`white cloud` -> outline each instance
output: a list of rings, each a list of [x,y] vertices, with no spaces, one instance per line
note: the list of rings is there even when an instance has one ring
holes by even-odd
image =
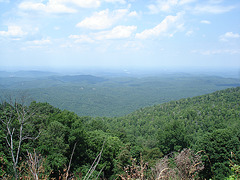
[[[209,0],[206,2],[202,4],[200,3],[201,1],[194,7],[189,7],[188,5],[194,2],[197,2],[197,0],[156,0],[155,3],[148,5],[148,9],[150,10],[150,13],[156,14],[162,12],[170,12],[175,9],[176,10],[177,8],[181,8],[184,10],[191,11],[194,13],[206,13],[219,14],[223,13],[228,12],[235,8],[235,6],[225,6],[221,4],[224,1],[222,0]]]
[[[27,1],[20,3],[19,8],[23,10],[29,10],[40,11],[50,13],[75,13],[77,12],[76,8],[78,7],[85,8],[95,8],[99,7],[101,3],[100,0],[50,0],[46,2],[48,3],[39,2],[37,3],[38,2]],[[76,7],[74,8],[72,8],[72,5]],[[70,5],[71,7],[69,7]]]
[[[190,31],[187,31],[185,35],[187,36],[191,36],[194,32],[192,30],[188,30]]]
[[[163,1],[159,0],[157,2],[157,4],[152,4],[148,6],[149,9],[151,13],[158,13],[162,11],[166,11],[165,12],[170,10],[172,7],[173,6],[177,5],[178,1],[179,0],[167,0]]]
[[[70,35],[69,37],[70,39],[74,39],[75,41],[73,42],[78,43],[92,43],[95,41],[93,39],[86,35]]]
[[[112,29],[107,31],[103,31],[96,33],[91,33],[88,35],[70,35],[69,38],[74,40],[75,43],[93,43],[97,41],[107,40],[122,39],[130,38],[133,34],[134,30],[135,32],[137,28],[136,26],[117,26]]]
[[[76,26],[78,27],[82,27],[90,29],[104,29],[110,27],[113,23],[114,19],[109,16],[109,10],[108,9],[95,13],[90,17],[85,18],[83,21],[79,22]]]
[[[180,0],[179,3],[181,5],[192,3],[196,1],[197,0]]]
[[[132,17],[137,16],[138,16],[138,13],[135,11],[133,11],[129,13],[128,16]]]
[[[207,20],[201,20],[200,23],[205,24],[211,24],[211,22]]]
[[[40,11],[48,13],[73,13],[78,12],[75,9],[71,8],[69,8],[63,4],[57,2],[51,1],[50,1],[46,4],[40,3],[28,2],[24,2],[19,5],[19,8],[23,10],[27,10]]]
[[[43,0],[39,0],[39,2],[28,0],[29,1],[25,1],[19,4],[19,8],[23,10],[29,10],[40,11],[50,13],[76,13],[78,7],[83,8],[98,8],[101,4],[101,2],[114,3],[119,3],[124,4],[127,2],[124,0],[48,0],[44,2]],[[7,0],[0,0],[1,3],[1,1],[5,2],[6,1],[7,3]]]
[[[63,1],[75,4],[79,6],[79,7],[86,8],[96,8],[100,6],[101,2],[100,0],[61,0]]]
[[[95,33],[95,39],[99,40],[112,39],[122,39],[131,37],[134,31],[136,31],[137,27],[135,26],[116,26],[118,27],[114,27],[112,30],[108,31],[105,31],[97,33]]]
[[[209,3],[212,4],[219,4],[223,2],[223,0],[209,0]]]
[[[231,39],[236,39],[240,38],[240,34],[231,32],[226,32],[225,34],[220,36],[219,39],[221,41],[227,41]]]
[[[118,3],[125,4],[127,2],[124,0],[103,0],[106,2],[114,3]]]
[[[224,36],[227,38],[239,38],[240,36],[238,33],[235,33],[235,34],[231,32],[227,32],[227,34],[226,32]]]
[[[196,13],[206,13],[219,14],[223,13],[228,12],[235,8],[234,6],[226,6],[214,5],[209,4],[205,5],[199,5],[194,8],[193,7],[193,12]]]
[[[165,36],[173,36],[173,34],[177,31],[182,29],[183,28],[182,17],[183,13],[177,13],[177,15],[176,16],[172,16],[170,15],[165,18],[162,22],[153,28],[151,29],[144,30],[143,32],[139,33],[136,34],[136,38],[143,39],[149,38],[151,37],[164,35]]]
[[[91,29],[99,30],[108,28],[128,14],[128,9],[121,9],[115,10],[111,12],[110,13],[109,9],[108,9],[98,12],[95,13],[90,17],[85,18],[83,21],[80,22],[75,26],[79,27]]]
[[[17,37],[21,37],[27,34],[28,33],[24,32],[20,26],[13,25],[9,25],[11,26],[8,26],[8,30],[6,31],[0,31],[0,35],[3,36],[8,36]]]
[[[43,39],[45,38],[41,39],[40,39],[28,41],[25,42],[24,47],[23,45],[20,49],[24,51],[26,51],[32,49],[39,49],[46,48],[47,52],[48,51],[50,50],[49,45],[52,44],[52,41],[48,38]]]
[[[148,7],[151,13],[155,14],[163,11],[164,12],[168,12],[172,10],[172,8],[179,6],[181,6],[197,1],[195,0],[157,0],[155,4],[150,4]]]
[[[38,45],[42,45],[51,44],[51,41],[48,39],[40,39],[42,40],[38,40],[28,41],[29,44]]]

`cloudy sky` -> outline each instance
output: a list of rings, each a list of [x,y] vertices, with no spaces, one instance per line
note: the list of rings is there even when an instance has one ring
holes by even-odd
[[[15,66],[26,67],[66,67],[70,68],[95,67],[216,67],[240,67],[240,0],[0,0],[0,66],[5,67]]]

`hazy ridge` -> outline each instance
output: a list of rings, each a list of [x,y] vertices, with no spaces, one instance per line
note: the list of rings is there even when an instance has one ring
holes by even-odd
[[[164,103],[173,100],[201,95],[228,88],[240,86],[240,81],[236,78],[230,78],[218,76],[183,73],[177,73],[150,75],[152,76],[146,75],[142,76],[138,75],[131,75],[125,72],[121,75],[113,76],[108,75],[100,76],[85,74],[79,74],[69,75],[50,72],[34,71],[2,72],[0,74],[0,85],[2,97],[3,96],[10,93],[17,94],[20,92],[25,92],[30,98],[29,103],[33,100],[40,102],[47,102],[61,109],[64,109],[72,111],[82,116],[108,116],[108,117],[125,115],[137,109],[147,106]]]

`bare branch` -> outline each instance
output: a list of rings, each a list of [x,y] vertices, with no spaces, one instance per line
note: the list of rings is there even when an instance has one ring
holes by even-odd
[[[100,152],[96,158],[95,158],[94,162],[93,162],[91,167],[88,171],[84,178],[84,180],[87,179],[87,180],[91,177],[92,173],[96,170],[95,169],[97,166],[101,158],[101,157],[103,150],[104,145],[106,141],[107,140],[105,140],[102,146],[102,148]]]
[[[98,176],[96,178],[97,180],[98,178],[105,167],[105,165],[100,171],[98,174]]]
[[[12,158],[14,174],[15,174],[15,179],[19,178],[18,177],[17,167],[19,159],[21,148],[23,141],[29,139],[34,140],[38,138],[40,134],[40,131],[39,133],[36,137],[32,137],[29,135],[25,135],[24,130],[25,130],[25,126],[28,120],[32,118],[34,116],[35,112],[29,112],[27,107],[24,105],[25,101],[24,100],[24,95],[20,100],[20,104],[19,104],[16,99],[13,103],[11,96],[9,99],[9,103],[4,102],[4,104],[2,104],[4,115],[4,119],[0,118],[1,121],[4,126],[5,124],[5,130],[6,136],[5,138],[11,154]],[[15,129],[17,126],[17,138],[14,137]],[[17,120],[19,124],[15,127],[14,123],[12,123],[16,121],[14,120]],[[17,147],[14,147],[15,144],[18,144]]]
[[[68,168],[66,174],[66,180],[68,179],[69,172],[71,164],[72,159],[75,149],[77,143],[74,144],[74,145],[70,159]]]
[[[6,140],[9,147],[11,147],[7,137],[5,137]]]
[[[6,122],[2,119],[0,118],[2,123],[6,125]]]
[[[42,163],[43,163],[41,155],[37,155],[36,150],[35,152],[35,148],[33,154],[28,152],[27,150],[27,156],[28,160],[27,161],[29,168],[29,169],[33,176],[35,180],[38,180],[38,178],[39,180],[38,175],[41,170]]]

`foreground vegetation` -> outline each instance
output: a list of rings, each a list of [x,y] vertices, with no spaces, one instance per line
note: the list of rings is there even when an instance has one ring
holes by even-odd
[[[79,116],[72,112],[56,108],[47,103],[38,103],[34,101],[28,106],[24,106],[24,98],[14,102],[10,99],[2,103],[0,107],[0,178],[18,178],[41,179],[74,177],[80,179],[93,179],[97,177],[104,179],[126,179],[130,178],[137,179],[213,179],[239,179],[240,143],[240,87],[215,92],[211,94],[183,99],[140,109],[126,116],[113,118],[105,117],[99,117]]]

